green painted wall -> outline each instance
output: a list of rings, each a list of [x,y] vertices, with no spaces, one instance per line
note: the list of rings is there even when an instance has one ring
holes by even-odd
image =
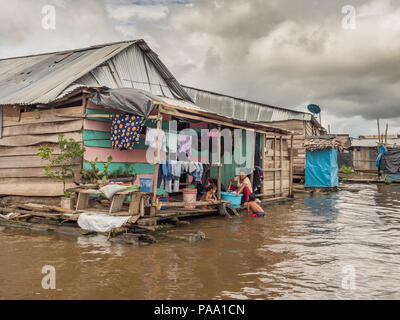
[[[231,179],[237,175],[241,168],[246,168],[246,161],[242,164],[238,164],[235,162],[235,158],[236,157],[232,156],[232,164],[225,164],[224,161],[224,157],[222,157],[223,167],[222,165],[221,172],[221,182],[224,187],[227,188]],[[246,135],[243,131],[242,138],[241,148],[234,147],[234,152],[241,152],[242,156],[244,157],[246,153]],[[211,170],[211,177],[216,178],[217,178],[218,174],[218,168],[216,167],[212,167]],[[253,150],[251,150],[251,154],[254,154]]]
[[[152,174],[154,171],[154,166],[153,164],[143,163],[134,163],[132,166],[136,171],[139,174]],[[126,170],[126,163],[115,163],[117,162],[113,163],[109,166],[109,173],[113,173],[117,171],[121,168],[125,170]],[[104,162],[99,162],[95,165],[97,169],[102,170],[104,169]],[[86,161],[83,166],[83,168],[87,170],[91,169],[91,167]]]

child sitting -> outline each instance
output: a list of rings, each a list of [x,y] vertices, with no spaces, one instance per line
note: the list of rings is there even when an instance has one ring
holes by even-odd
[[[251,194],[249,197],[249,201],[247,205],[248,211],[248,216],[253,217],[264,217],[265,215],[265,213],[261,206],[256,202],[256,199],[254,194]]]
[[[206,193],[201,197],[201,201],[208,201],[214,203],[218,200],[217,199],[215,195],[216,191],[217,191],[217,187],[214,185],[209,185],[206,189]],[[210,208],[207,206],[202,207],[205,209],[206,209]]]

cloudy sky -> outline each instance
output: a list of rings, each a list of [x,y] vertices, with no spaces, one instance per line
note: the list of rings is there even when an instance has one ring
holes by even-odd
[[[247,0],[42,0],[0,0],[0,57],[6,57],[85,47],[90,45],[130,39],[144,38],[182,84],[210,90],[269,104],[304,111],[309,103],[316,103],[322,107],[322,120],[325,127],[329,124],[333,133],[349,133],[353,136],[364,134],[376,134],[376,119],[381,118],[381,126],[389,122],[389,133],[400,133],[400,12],[400,0]],[[47,30],[42,27],[43,14],[42,7],[51,4],[56,8],[56,30]],[[350,18],[341,9],[348,4],[355,8],[355,26]]]

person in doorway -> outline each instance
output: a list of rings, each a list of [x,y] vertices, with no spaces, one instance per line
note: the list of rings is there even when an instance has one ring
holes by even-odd
[[[236,195],[238,196],[242,193],[243,193],[245,202],[244,205],[246,206],[249,201],[249,197],[253,192],[251,182],[247,175],[245,171],[241,171],[239,176],[236,177],[231,180],[229,184],[228,191],[236,191]],[[235,187],[234,183],[238,184]]]
[[[216,203],[217,199],[216,195],[215,194],[217,191],[217,187],[214,185],[209,185],[206,189],[206,193],[201,197],[201,201],[208,201],[212,203]],[[202,207],[205,209],[206,209],[210,208],[207,206]]]
[[[265,217],[265,213],[262,207],[256,202],[256,198],[254,194],[251,194],[249,197],[249,201],[247,205],[248,211],[248,216],[253,217]]]

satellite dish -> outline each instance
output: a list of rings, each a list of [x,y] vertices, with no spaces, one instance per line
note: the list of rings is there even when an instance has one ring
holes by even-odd
[[[309,104],[307,108],[311,113],[315,114],[319,114],[321,111],[320,107],[318,105],[314,104],[310,104],[310,106]]]

